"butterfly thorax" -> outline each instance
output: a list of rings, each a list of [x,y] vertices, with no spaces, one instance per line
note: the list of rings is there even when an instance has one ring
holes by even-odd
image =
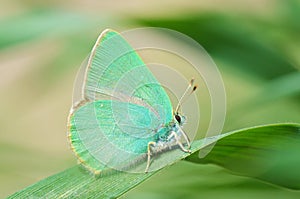
[[[155,139],[156,144],[153,150],[153,151],[158,152],[159,152],[165,149],[170,148],[175,145],[176,145],[176,141],[174,137],[171,136],[172,132],[175,132],[178,136],[180,139],[182,135],[182,128],[184,123],[180,123],[175,119],[173,120],[167,124],[161,127],[157,130],[157,134],[156,141]]]

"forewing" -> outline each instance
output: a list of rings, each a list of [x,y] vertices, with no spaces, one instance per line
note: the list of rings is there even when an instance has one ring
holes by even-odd
[[[99,37],[93,49],[88,62],[88,66],[86,72],[85,83],[83,88],[84,92],[84,98],[88,101],[93,101],[101,99],[108,99],[132,103],[147,107],[153,111],[162,124],[169,122],[172,118],[172,107],[168,96],[165,91],[143,62],[137,53],[118,32],[110,30],[105,30]]]
[[[99,100],[97,101],[89,102],[83,105],[74,112],[69,119],[69,132],[71,144],[75,152],[82,162],[92,170],[97,171],[101,170],[107,167],[119,170],[127,170],[127,167],[132,165],[133,161],[140,159],[147,153],[147,146],[150,141],[155,141],[157,135],[149,128],[160,121],[153,120],[155,114],[151,110],[139,105],[123,102],[113,102],[109,100]],[[124,117],[120,120],[116,120],[113,111],[113,105],[119,110],[118,113]],[[143,171],[135,171],[139,173]]]

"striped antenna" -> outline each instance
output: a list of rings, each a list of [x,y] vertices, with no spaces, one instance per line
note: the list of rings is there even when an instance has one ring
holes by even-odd
[[[183,94],[180,99],[177,105],[175,110],[175,114],[178,114],[178,111],[179,109],[189,96],[196,90],[198,86],[196,84],[194,87],[194,78],[192,78],[188,86]],[[192,87],[192,89],[190,93],[187,92],[189,92]]]

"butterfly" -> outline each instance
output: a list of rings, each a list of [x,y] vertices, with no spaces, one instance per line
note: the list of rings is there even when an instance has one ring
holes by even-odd
[[[139,162],[142,159],[146,163],[144,173],[156,168],[151,169],[151,165],[152,157],[156,154],[167,150],[173,146],[178,146],[182,151],[190,153],[190,140],[182,128],[186,121],[186,117],[179,112],[180,104],[173,110],[170,99],[164,89],[150,71],[137,53],[123,37],[117,32],[107,28],[98,38],[90,54],[85,71],[81,100],[74,105],[71,109],[68,121],[68,134],[72,149],[82,164],[94,173],[98,173],[108,168],[125,171],[134,166],[135,162]],[[192,79],[185,93],[189,90],[195,90]]]

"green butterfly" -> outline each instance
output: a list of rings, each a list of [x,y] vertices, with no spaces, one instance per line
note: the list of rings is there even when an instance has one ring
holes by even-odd
[[[91,52],[85,74],[82,90],[82,100],[72,107],[69,117],[68,124],[69,137],[71,146],[81,163],[94,173],[98,173],[109,168],[125,171],[142,172],[139,170],[134,170],[135,165],[142,163],[146,163],[144,172],[146,172],[157,169],[150,167],[151,157],[170,148],[178,146],[183,152],[190,152],[190,142],[188,137],[181,128],[185,122],[186,118],[178,112],[180,105],[173,111],[170,100],[166,92],[143,62],[137,53],[120,34],[112,30],[106,29],[99,37]],[[188,89],[195,90],[196,87],[192,88],[193,80]],[[182,142],[182,138],[186,141],[187,149]]]

